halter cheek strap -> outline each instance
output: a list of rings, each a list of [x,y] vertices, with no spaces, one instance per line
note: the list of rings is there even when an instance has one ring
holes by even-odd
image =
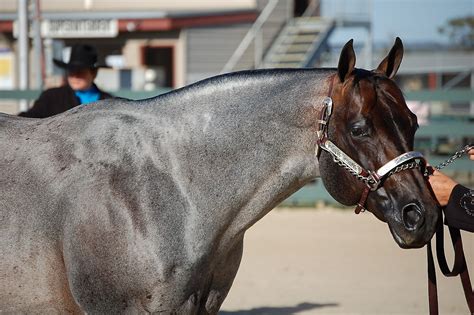
[[[367,186],[363,191],[360,198],[359,202],[358,202],[354,211],[357,215],[358,214],[361,212],[366,211],[365,206],[366,201],[368,197],[370,190]]]

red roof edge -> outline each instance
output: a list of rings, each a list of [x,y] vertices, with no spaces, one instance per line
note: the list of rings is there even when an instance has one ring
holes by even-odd
[[[232,13],[215,15],[211,15],[179,17],[173,17],[150,19],[144,19],[140,20],[136,19],[123,19],[119,20],[119,32],[136,31],[163,31],[195,27],[232,24],[241,23],[251,23],[255,21],[258,15],[257,12],[247,12],[243,13]]]

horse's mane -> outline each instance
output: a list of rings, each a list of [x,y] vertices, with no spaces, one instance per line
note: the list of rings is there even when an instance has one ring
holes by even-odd
[[[143,101],[160,101],[169,98],[192,97],[206,95],[235,88],[243,89],[248,85],[261,83],[266,84],[273,82],[279,82],[294,78],[299,76],[302,80],[308,76],[319,77],[321,80],[330,73],[337,70],[334,68],[304,68],[300,69],[292,68],[282,68],[280,69],[268,69],[246,70],[223,74],[201,80],[178,89],[150,98]]]

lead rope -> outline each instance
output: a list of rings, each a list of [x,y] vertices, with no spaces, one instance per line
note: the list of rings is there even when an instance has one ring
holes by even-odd
[[[439,266],[443,274],[448,277],[460,276],[466,301],[471,314],[474,314],[474,292],[472,288],[466,261],[464,255],[460,230],[456,228],[449,227],[450,236],[454,248],[455,256],[452,270],[448,267],[444,250],[444,238],[443,215],[442,213],[437,223],[436,240],[436,252]],[[430,315],[439,315],[438,304],[436,274],[433,256],[430,241],[427,245],[428,277],[428,284],[429,306]],[[453,156],[444,162],[434,167],[435,170],[440,170],[459,158],[470,150],[474,148],[474,145],[471,144],[466,146],[461,150],[456,152]],[[427,176],[432,174],[432,170],[428,171]]]
[[[455,256],[453,266],[451,271],[447,264],[444,251],[444,241],[443,237],[444,231],[443,223],[441,218],[438,223],[436,235],[436,251],[439,265],[442,272],[446,277],[451,277],[460,276],[467,305],[471,314],[474,314],[474,293],[471,284],[468,270],[463,250],[461,235],[459,229],[449,227],[450,235],[454,250]],[[431,246],[431,242],[427,243],[428,273],[428,283],[429,307],[430,315],[439,315],[438,306],[437,287],[435,266]]]
[[[434,167],[434,169],[438,170],[438,171],[444,168],[455,161],[455,160],[459,158],[464,154],[468,152],[469,150],[474,149],[474,144],[468,144],[462,149],[453,154],[453,156],[446,160],[447,161],[441,163]],[[430,174],[429,174],[427,175],[432,175]]]

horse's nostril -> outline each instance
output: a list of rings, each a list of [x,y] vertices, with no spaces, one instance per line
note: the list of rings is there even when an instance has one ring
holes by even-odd
[[[420,208],[417,204],[413,203],[404,206],[402,210],[402,217],[403,223],[407,229],[412,230],[414,230],[418,228],[423,224],[424,220],[424,216]]]

